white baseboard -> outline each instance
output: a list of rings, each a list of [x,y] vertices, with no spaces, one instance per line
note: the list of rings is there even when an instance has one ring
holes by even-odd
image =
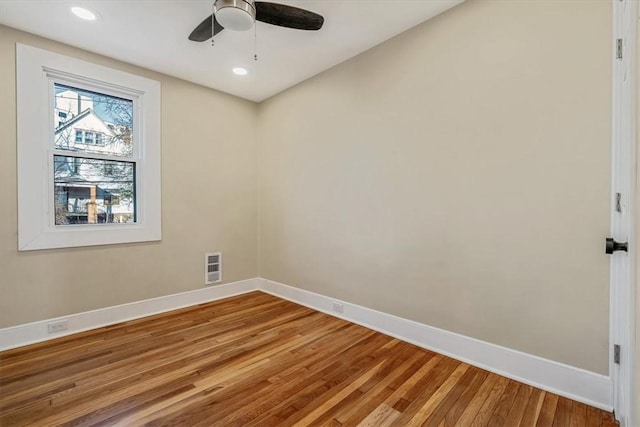
[[[233,296],[257,290],[261,282],[259,279],[249,279],[221,285],[212,286],[200,289],[124,304],[46,320],[0,329],[0,351],[48,340],[147,316]],[[56,333],[47,333],[47,323],[67,320],[69,329]]]
[[[498,374],[608,411],[612,411],[613,397],[613,384],[609,377],[437,328],[357,305],[261,278],[250,279],[106,308],[0,329],[0,351],[35,343],[109,325],[258,290],[364,326],[402,340]],[[47,334],[47,323],[68,320],[68,329],[62,332]],[[331,309],[334,302],[343,303],[344,313],[336,313]]]
[[[261,278],[260,290],[273,295],[358,324],[441,354],[446,355],[469,364],[544,390],[609,411],[613,405],[613,383],[609,377],[557,362],[472,338],[332,298]],[[344,309],[343,313],[337,313],[332,310],[332,305],[335,301],[343,304]]]

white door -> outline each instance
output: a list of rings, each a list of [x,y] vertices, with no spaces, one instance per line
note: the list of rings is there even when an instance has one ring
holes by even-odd
[[[607,242],[606,251],[611,258],[611,268],[610,283],[611,288],[610,319],[611,345],[610,372],[614,386],[614,411],[622,427],[631,427],[637,424],[640,420],[632,420],[632,394],[634,366],[635,334],[634,328],[635,294],[635,262],[637,255],[634,243],[635,199],[635,187],[636,95],[636,28],[638,16],[638,3],[633,0],[614,1],[614,34],[613,38],[614,52],[613,78],[612,163],[611,230],[611,235]]]

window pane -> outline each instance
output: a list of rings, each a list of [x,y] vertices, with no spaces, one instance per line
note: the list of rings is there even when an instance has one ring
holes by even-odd
[[[131,100],[55,83],[54,87],[55,103],[53,110],[55,127],[54,131],[55,148],[63,150],[86,153],[96,153],[121,156],[131,156],[133,152],[133,101]]]
[[[80,157],[68,156],[54,156],[55,213],[55,225],[110,223],[131,223],[136,222],[135,189],[135,162],[110,161]]]

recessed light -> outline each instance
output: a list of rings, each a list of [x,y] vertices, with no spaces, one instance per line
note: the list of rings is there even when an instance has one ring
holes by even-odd
[[[232,70],[234,74],[241,76],[247,75],[248,73],[247,69],[240,67],[236,67]]]
[[[93,21],[97,19],[97,14],[94,12],[90,10],[83,7],[75,6],[71,8],[72,13],[79,18],[83,19],[84,20]]]

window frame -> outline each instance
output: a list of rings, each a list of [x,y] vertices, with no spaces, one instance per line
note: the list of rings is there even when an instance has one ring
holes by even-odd
[[[16,43],[17,86],[18,162],[18,247],[19,251],[153,241],[161,240],[161,162],[160,105],[161,89],[160,82],[132,74],[29,46]],[[52,111],[55,102],[53,87],[54,82],[69,84],[131,99],[134,103],[133,153],[131,157],[121,156],[122,161],[135,161],[136,223],[110,224],[55,225],[54,199],[55,195],[53,157],[66,151],[55,148],[55,122]],[[103,157],[92,153],[79,153],[67,152],[70,156],[85,157]]]

